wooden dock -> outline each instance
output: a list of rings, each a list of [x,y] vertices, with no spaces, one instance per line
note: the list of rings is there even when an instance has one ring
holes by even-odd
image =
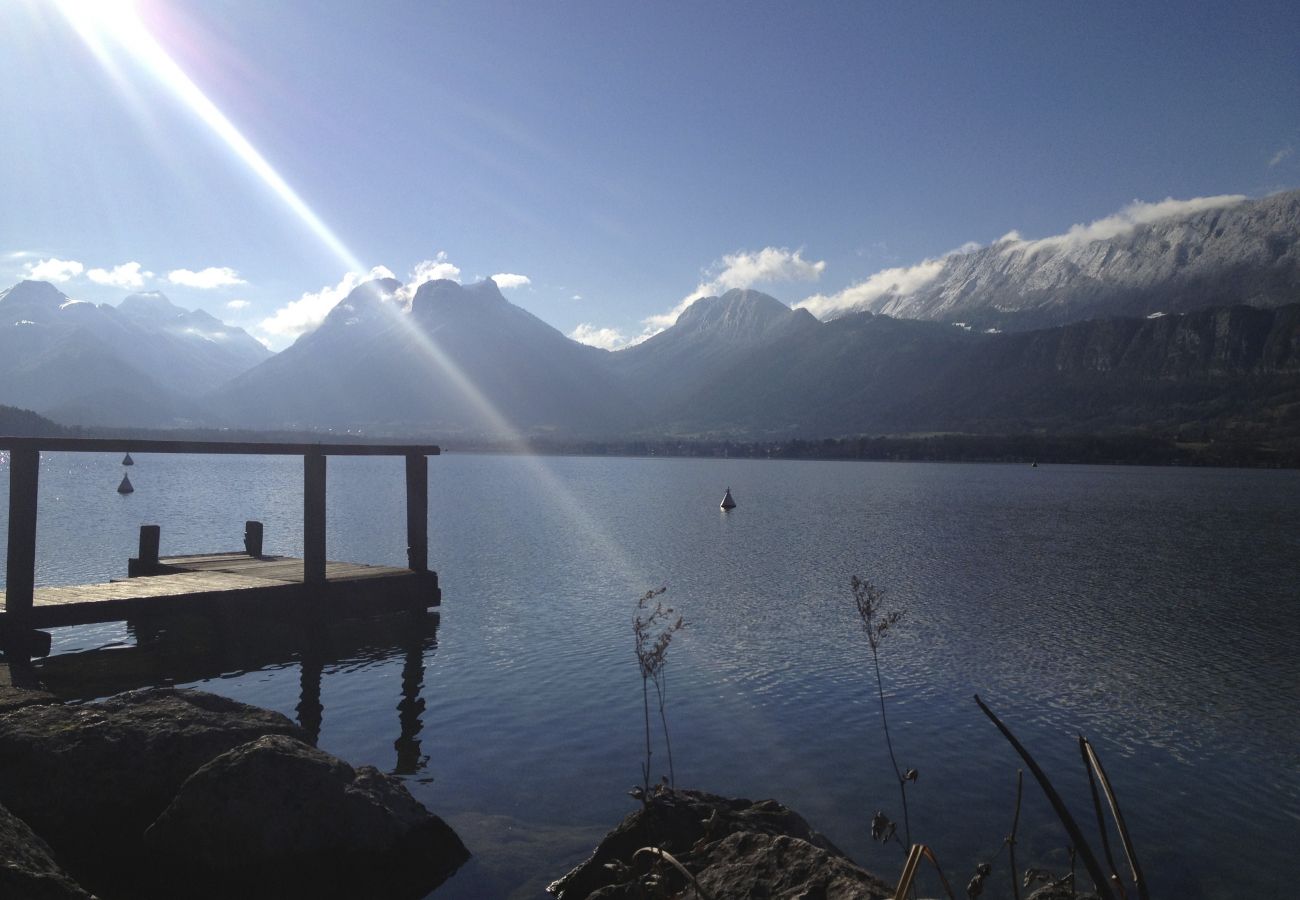
[[[7,591],[1,592],[0,641],[8,659],[48,654],[49,636],[39,629],[180,614],[217,614],[236,617],[342,617],[403,611],[423,611],[440,604],[438,577],[427,565],[427,457],[441,451],[430,445],[291,444],[7,438],[0,437],[0,450],[10,451],[9,539],[7,561]],[[159,525],[141,525],[139,557],[130,560],[127,579],[96,584],[54,587],[33,585],[40,450],[129,453],[229,453],[255,455],[301,455],[304,460],[304,558],[263,555],[261,523],[246,522],[245,551],[158,557]],[[325,558],[325,458],[330,455],[400,455],[406,459],[408,567],[399,568],[330,561]]]

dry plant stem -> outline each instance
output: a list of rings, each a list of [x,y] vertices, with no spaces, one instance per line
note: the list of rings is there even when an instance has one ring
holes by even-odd
[[[1013,900],[1020,900],[1019,887],[1019,876],[1015,856],[1015,845],[1021,806],[1023,782],[1023,769],[1017,769],[1017,789],[1015,809],[1011,830],[1006,842],[1008,848]]]
[[[904,839],[906,846],[910,846],[910,822],[906,794],[906,787],[907,783],[897,762],[888,725],[882,679],[876,650],[873,645],[872,651],[878,690],[878,694],[882,717],[883,732],[886,739],[887,747],[899,786],[903,813],[905,834]]]
[[[650,718],[648,698],[648,687],[646,677],[643,673],[643,698],[645,745],[645,760],[642,766],[643,772],[643,804],[648,806],[650,794],[650,765],[652,754],[650,731]]]
[[[1137,860],[1135,849],[1112,787],[1099,758],[1091,744],[1086,739],[1080,737],[1086,761],[1095,772],[1100,782],[1115,821],[1139,896],[1139,900],[1149,900],[1146,883]]]
[[[1042,769],[1009,729],[976,694],[974,700],[984,713],[995,725],[1016,751],[1039,783],[1070,838],[1074,847],[1082,856],[1097,893],[1104,900],[1115,900],[1109,882],[1064,802]]]
[[[922,858],[928,859],[938,874],[949,900],[956,900],[934,853],[928,845],[920,844],[911,845],[902,873],[895,890],[894,900],[903,900],[912,889],[917,869]]]
[[[679,872],[687,878],[695,889],[698,897],[702,900],[712,900],[712,896],[701,887],[695,875],[691,872],[669,852],[656,847],[641,847],[633,853],[633,861],[638,856],[645,854],[653,855],[675,867]]]
[[[907,778],[897,761],[889,729],[878,653],[878,649],[891,627],[897,624],[903,616],[902,611],[886,612],[883,607],[883,593],[867,580],[855,575],[850,580],[856,607],[872,654],[882,718],[882,729],[884,733],[890,758],[899,787],[904,821],[904,848],[910,847],[910,819],[906,796]]]
[[[675,788],[675,774],[669,729],[667,724],[665,708],[666,702],[666,666],[662,668],[654,679],[658,701],[659,711],[669,765],[669,786]]]
[[[1079,734],[1078,741],[1081,755],[1088,780],[1093,807],[1105,859],[1110,872],[1110,879],[1123,900],[1127,900],[1126,893],[1117,875],[1118,868],[1115,864],[1107,832],[1107,828],[1102,809],[1094,771],[1089,759],[1086,740]]]

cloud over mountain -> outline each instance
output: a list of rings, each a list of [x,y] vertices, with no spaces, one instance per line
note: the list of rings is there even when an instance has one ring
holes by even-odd
[[[25,267],[31,280],[63,283],[81,274],[85,267],[81,262],[73,260],[62,260],[57,258],[41,259],[38,263],[27,263]]]
[[[299,298],[278,309],[258,324],[257,329],[275,339],[294,338],[319,326],[336,304],[364,282],[378,278],[393,278],[392,272],[384,266],[375,266],[367,275],[348,271],[336,285],[322,287],[318,291],[305,293]]]
[[[626,336],[619,330],[615,328],[599,328],[590,323],[580,323],[566,336],[582,344],[608,350],[618,349],[628,343]]]
[[[802,248],[794,250],[769,246],[757,252],[740,251],[724,256],[705,270],[703,279],[696,288],[667,313],[652,315],[643,320],[646,337],[670,327],[687,308],[700,298],[722,294],[731,289],[746,289],[758,284],[800,281],[817,281],[826,267],[825,261],[809,261],[802,257]]]
[[[1084,252],[1091,244],[1122,239],[1145,226],[1174,222],[1205,213],[1234,208],[1248,199],[1241,195],[1220,195],[1179,200],[1171,198],[1156,202],[1134,201],[1113,214],[1085,224],[1075,224],[1063,233],[1035,239],[1024,239],[1018,230],[1009,232],[986,248],[972,242],[947,253],[909,266],[894,267],[878,271],[834,294],[814,294],[793,305],[806,309],[822,319],[853,310],[868,309],[901,315],[909,299],[930,291],[968,294],[995,279],[1004,279],[1020,268],[1027,278],[1033,270],[1040,273],[1054,270],[1049,260]],[[972,268],[977,257],[983,268],[978,276]]]
[[[118,265],[111,269],[93,268],[86,272],[86,276],[94,283],[109,286],[129,289],[143,287],[146,278],[153,278],[153,272],[143,271],[140,262],[133,261]]]
[[[531,279],[525,275],[510,273],[498,273],[491,276],[492,280],[503,290],[521,287],[531,284]]]
[[[208,267],[198,271],[194,271],[187,269],[178,269],[170,271],[167,277],[171,283],[198,289],[213,289],[221,287],[246,284],[245,280],[241,278],[235,270],[229,267]]]

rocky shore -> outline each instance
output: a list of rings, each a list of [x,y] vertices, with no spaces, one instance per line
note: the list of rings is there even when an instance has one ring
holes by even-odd
[[[366,765],[356,768],[311,746],[302,730],[283,715],[196,690],[147,689],[88,705],[63,704],[39,690],[2,686],[0,696],[0,897],[43,900],[59,898],[244,897],[422,897],[452,874],[470,855],[452,828],[413,799],[400,781]]]
[[[557,900],[641,900],[660,897],[676,900],[884,900],[895,896],[895,887],[859,867],[797,813],[773,800],[732,799],[694,790],[673,790],[663,786],[655,789],[647,802],[606,835],[590,857],[547,888]],[[1065,880],[1026,887],[1021,896],[1029,900],[1098,900],[1095,894],[1071,889]],[[962,897],[980,895],[962,890],[963,884],[951,884],[954,893]],[[992,888],[983,896],[1002,897],[1004,892]]]
[[[642,808],[632,813],[600,843],[590,858],[547,888],[559,900],[620,900],[652,896],[726,900],[756,897],[784,898],[809,897],[881,900],[894,896],[892,887],[856,865],[796,813],[773,800],[730,799],[698,791],[659,788]],[[652,852],[639,852],[643,847],[667,851],[680,867]]]

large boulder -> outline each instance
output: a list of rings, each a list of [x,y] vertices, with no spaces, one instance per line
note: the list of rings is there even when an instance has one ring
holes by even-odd
[[[715,900],[756,897],[876,900],[893,896],[891,887],[853,864],[840,850],[793,811],[772,800],[729,799],[703,792],[660,788],[645,804],[605,837],[589,859],[547,888],[560,900],[612,900],[642,896],[647,879],[667,881],[683,897],[696,897],[696,884]],[[646,847],[666,851],[691,874],[689,878],[651,853],[636,853]]]
[[[27,824],[0,805],[0,896],[12,900],[94,900],[93,896],[81,888],[57,863],[50,848]]]
[[[209,896],[322,897],[422,897],[453,873],[470,855],[452,828],[417,802],[401,782],[368,766],[355,768],[294,738],[270,735],[235,748],[202,765],[181,787],[176,797],[144,835],[152,868],[176,876],[175,891],[193,896],[196,884]]]
[[[41,835],[74,871],[128,868],[145,828],[166,808],[183,782],[200,766],[229,749],[268,734],[299,736],[303,733],[285,716],[210,694],[191,690],[149,689],[118,696],[95,704],[29,706],[0,716],[0,801]]]

